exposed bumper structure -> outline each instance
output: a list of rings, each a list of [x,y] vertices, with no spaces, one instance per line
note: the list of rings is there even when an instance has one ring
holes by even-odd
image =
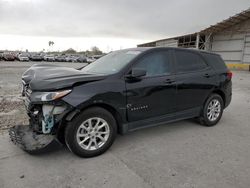
[[[9,133],[11,141],[16,145],[25,151],[31,154],[37,154],[50,151],[61,145],[57,138],[58,138],[58,130],[62,120],[65,114],[69,112],[70,108],[67,104],[62,101],[42,101],[41,97],[54,94],[56,92],[28,92],[27,86],[23,82],[23,87],[22,92],[24,93],[25,97],[24,103],[27,111],[27,115],[29,116],[29,125],[17,125],[9,129]]]
[[[50,151],[53,150],[61,145],[53,135],[38,134],[31,129],[30,126],[17,125],[9,129],[9,134],[12,142],[19,147],[25,151],[31,154],[37,154]]]

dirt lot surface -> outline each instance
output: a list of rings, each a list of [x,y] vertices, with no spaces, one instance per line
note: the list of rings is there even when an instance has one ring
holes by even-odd
[[[27,124],[27,118],[24,107],[23,102],[23,100],[21,96],[21,77],[23,72],[32,65],[38,63],[47,63],[45,62],[1,62],[0,60],[0,131],[5,130],[12,126],[16,124]],[[80,63],[58,63],[52,62],[55,64],[57,64],[61,66],[67,66],[77,68],[84,66],[86,64]]]
[[[234,72],[233,83],[233,99],[231,105],[226,109],[220,122],[217,126],[208,128],[199,125],[189,120],[169,124],[165,126],[160,126],[137,131],[123,136],[118,136],[114,144],[109,151],[99,157],[87,159],[82,159],[72,154],[65,148],[59,148],[56,151],[37,156],[32,156],[27,154],[11,143],[5,129],[11,125],[19,123],[25,124],[27,120],[19,94],[20,88],[19,86],[21,73],[33,63],[19,63],[21,62],[10,63],[0,62],[0,126],[2,130],[0,134],[0,188],[55,187],[117,187],[121,188],[134,187],[158,187],[189,188],[193,187],[202,188],[248,188],[250,185],[250,126],[250,72]],[[65,64],[63,65],[78,67],[82,64]]]

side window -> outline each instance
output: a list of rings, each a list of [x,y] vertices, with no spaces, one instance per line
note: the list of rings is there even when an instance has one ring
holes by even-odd
[[[176,68],[177,68],[177,72],[185,72],[196,71],[201,70],[207,67],[207,65],[203,59],[198,55],[194,53],[185,51],[180,51],[176,50],[175,53],[177,63]]]
[[[141,59],[139,61],[133,68],[138,68],[145,69],[147,73],[146,72],[146,76],[153,76],[166,75],[171,73],[171,67],[170,56],[170,52],[166,51],[157,51],[159,52],[155,52],[148,54],[147,54]]]
[[[225,70],[223,71],[227,70],[227,68],[222,58],[218,55],[213,54],[203,53],[203,55],[206,59],[209,64],[213,66],[212,67],[216,69],[217,70]]]

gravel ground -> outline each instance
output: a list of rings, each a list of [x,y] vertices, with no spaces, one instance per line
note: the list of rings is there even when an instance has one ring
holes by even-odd
[[[233,97],[232,102],[229,107],[225,110],[222,118],[218,125],[214,127],[204,127],[189,120],[172,123],[166,125],[144,129],[127,134],[123,136],[118,136],[113,146],[104,154],[98,157],[87,159],[82,159],[72,154],[64,147],[53,152],[42,155],[36,156],[29,155],[11,143],[7,134],[3,131],[2,136],[0,133],[0,187],[2,188],[51,187],[105,187],[109,188],[114,187],[125,188],[129,187],[144,188],[148,187],[187,188],[248,188],[250,185],[250,122],[250,72],[239,72],[235,71],[233,78]],[[26,119],[19,95],[19,90],[18,86],[21,74],[31,63],[0,63],[0,98],[1,96],[0,126],[5,128],[14,123],[25,123]],[[65,64],[63,65],[78,67],[80,64]]]
[[[20,93],[21,87],[21,76],[24,71],[32,65],[38,63],[48,63],[46,62],[6,62],[0,61],[0,131],[5,130],[14,125],[18,124],[22,125],[28,123],[28,119],[26,115],[25,109],[23,104],[23,100]],[[77,68],[84,66],[84,63],[65,63],[53,62],[53,64],[57,64],[61,66],[65,66]]]

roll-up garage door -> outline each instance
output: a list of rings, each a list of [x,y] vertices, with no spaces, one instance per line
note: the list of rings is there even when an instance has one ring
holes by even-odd
[[[245,39],[245,43],[243,57],[243,63],[250,64],[250,33],[248,33],[247,35],[246,33]]]
[[[212,51],[216,53],[220,54],[226,63],[242,63],[242,57],[243,51],[245,44],[245,34],[235,34],[233,35],[215,35],[213,38],[212,47]]]

